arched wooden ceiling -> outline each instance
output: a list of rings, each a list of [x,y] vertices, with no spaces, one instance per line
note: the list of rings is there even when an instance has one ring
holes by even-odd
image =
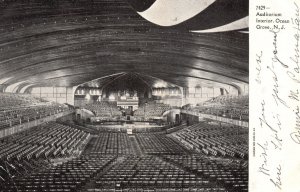
[[[119,73],[126,73],[133,72],[158,78],[182,87],[199,86],[211,86],[223,84],[234,85],[248,82],[248,34],[235,31],[216,33],[193,33],[184,27],[162,27],[154,24],[141,17],[126,0],[2,0],[0,4],[0,88],[18,84],[18,90],[31,85],[36,86],[75,86],[94,79]]]
[[[141,85],[148,88],[169,88],[178,87],[178,86],[162,80],[151,76],[149,75],[141,74],[133,72],[126,72],[128,73],[123,72],[125,73],[120,73],[107,76],[96,79],[93,80],[82,84],[77,87],[80,88],[94,88],[103,89],[107,87],[112,87],[110,86],[115,85],[111,88],[118,90],[118,88],[124,89],[128,88],[131,88],[127,86],[132,86],[134,82],[130,82],[130,81],[134,81],[138,82],[137,86]],[[142,88],[138,87],[136,88],[140,89]],[[116,85],[119,84],[121,85]],[[124,85],[127,84],[129,85]]]

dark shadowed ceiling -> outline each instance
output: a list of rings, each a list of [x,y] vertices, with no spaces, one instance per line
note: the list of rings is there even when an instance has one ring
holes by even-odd
[[[175,87],[179,87],[175,85],[157,78],[153,77],[149,75],[142,75],[138,73],[132,72],[123,72],[125,73],[120,73],[107,76],[96,79],[82,84],[77,87],[80,88],[88,87],[93,88],[102,88],[109,87],[113,84],[114,84],[113,89],[118,90],[126,89],[130,89],[131,88],[127,86],[133,86],[134,87],[132,88],[138,87],[136,88],[140,89],[139,85],[146,86],[144,87],[151,88],[158,88],[169,87],[167,88]],[[136,82],[137,82],[137,87],[132,84]],[[135,81],[135,82],[131,82],[131,81]]]
[[[143,76],[149,76],[160,79],[182,87],[203,86],[216,86],[229,85],[236,86],[248,82],[248,33],[242,33],[238,30],[215,33],[195,33],[190,31],[200,27],[190,28],[195,20],[178,25],[167,27],[157,25],[141,17],[134,8],[149,6],[155,1],[146,1],[150,5],[137,5],[137,1],[115,0],[2,0],[0,4],[0,90],[11,85],[16,85],[20,91],[23,87],[36,86],[75,86],[99,78],[122,73],[137,73]],[[208,14],[201,13],[205,15],[204,19],[211,23],[214,27],[220,23],[219,18],[208,19]],[[228,7],[231,3],[239,1],[230,0]],[[241,17],[248,15],[244,11]],[[219,9],[219,5],[211,4]],[[222,0],[222,4],[227,3]]]

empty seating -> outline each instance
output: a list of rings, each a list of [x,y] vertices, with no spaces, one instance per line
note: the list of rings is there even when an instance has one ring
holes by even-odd
[[[86,184],[94,175],[98,172],[102,171],[104,167],[112,161],[116,157],[112,156],[100,156],[91,155],[87,156],[83,156],[55,166],[50,166],[49,168],[45,169],[38,170],[33,172],[29,175],[25,177],[19,177],[11,179],[6,181],[2,189],[6,191],[50,191],[48,192],[57,191],[75,191]]]
[[[17,177],[22,178],[20,177],[25,177],[34,172],[38,170],[48,169],[51,165],[48,160],[40,159],[33,159],[27,160],[23,159],[20,163],[20,161],[13,160],[9,161],[5,160],[0,160],[0,191],[3,191],[5,187],[11,184],[15,181],[13,180]],[[15,191],[17,190],[12,190]]]
[[[208,179],[198,176],[193,173],[188,172],[183,169],[173,165],[160,158],[153,156],[146,156],[139,157],[135,156],[126,156],[122,157],[106,172],[98,176],[95,180],[96,185],[94,189],[129,189],[133,188],[138,189],[138,188],[151,190],[166,189],[181,189],[185,188],[190,189],[202,189],[208,191],[225,191],[225,188],[219,187],[214,183],[211,183]]]
[[[105,130],[87,133],[85,128],[76,125],[52,122],[0,139],[0,186],[2,190],[15,192],[22,191],[37,191],[54,192],[63,191],[67,192],[98,191],[186,191],[225,192],[246,192],[248,188],[248,161],[240,158],[246,158],[247,130],[234,127],[221,127],[214,123],[201,123],[186,127],[180,127],[170,134],[148,132],[129,135],[125,132],[109,131]],[[192,151],[186,148],[182,145],[191,145]]]
[[[90,134],[67,126],[56,123],[51,122],[42,126],[38,126],[22,132],[0,139],[0,159],[5,160],[18,159],[16,160],[26,159],[28,160],[34,158],[45,158],[58,157],[69,156],[77,153],[78,154],[80,150],[82,150],[81,146],[86,142]]]
[[[175,138],[187,146],[187,147],[206,154],[209,155],[214,155],[242,158],[248,158],[248,130],[240,127],[235,127],[225,126],[221,127],[220,125],[210,124],[205,122],[201,122],[203,123],[196,124],[188,127],[180,131],[171,134],[171,137]]]
[[[228,159],[213,158],[209,158],[197,155],[187,155],[189,156],[183,155],[180,156],[176,155],[168,155],[164,156],[166,161],[172,162],[180,166],[181,166],[190,171],[197,173],[197,175],[201,176],[210,180],[214,180],[226,187],[230,191],[235,191],[242,192],[248,191],[248,171],[247,162],[243,161],[235,161]]]
[[[182,125],[181,125],[173,127],[166,129],[166,132],[167,134],[175,132],[180,130],[186,128],[186,125],[184,124]]]
[[[154,134],[146,133],[138,133],[140,134],[136,134],[136,136],[137,140],[140,145],[142,150],[147,154],[177,154],[184,153],[186,152],[182,146],[178,145],[175,141],[168,137],[167,138],[165,134],[158,134],[152,133]]]
[[[85,153],[94,154],[132,154],[133,152],[132,145],[131,147],[129,136],[125,133],[116,133],[111,132],[107,133],[100,133],[92,138],[91,139],[86,148]]]

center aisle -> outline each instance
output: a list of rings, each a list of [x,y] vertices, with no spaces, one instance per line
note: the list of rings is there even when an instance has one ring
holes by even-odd
[[[248,186],[248,161],[243,158],[219,155],[210,155],[186,149],[184,145],[170,135],[154,132],[129,134],[119,131],[105,131],[92,134],[87,141],[84,137],[85,144],[81,147],[84,151],[80,154],[76,153],[77,156],[65,154],[62,162],[62,153],[54,158],[60,162],[49,162],[47,158],[53,157],[52,154],[39,156],[33,155],[29,162],[42,160],[48,164],[42,169],[33,169],[22,175],[16,173],[16,177],[9,177],[4,186],[4,191],[18,192],[25,191],[46,191],[51,192],[55,191],[82,192],[90,191],[121,192],[129,191],[150,192],[158,191],[163,192],[171,191],[234,192],[247,192]],[[216,136],[217,131],[225,129],[214,127],[209,129],[204,127],[204,125],[198,124],[198,125],[186,127],[184,132],[181,130],[172,134],[180,134],[181,138],[191,141],[192,139],[203,142],[207,141],[206,145],[210,148],[213,143],[202,137],[193,137],[192,133],[204,134],[204,132],[216,141],[217,138],[221,141],[227,143],[232,142],[231,137],[225,137],[223,132],[219,137],[211,136],[213,132]],[[70,135],[69,132],[59,132],[56,130],[72,130],[71,127],[63,127],[59,129],[60,125],[51,123],[51,133],[59,133],[58,137],[62,135]],[[25,136],[16,139],[21,142],[28,140]],[[18,161],[11,159],[10,164],[17,166]],[[15,141],[16,137],[8,138],[2,142],[11,141]],[[71,150],[71,145],[66,145],[67,151]],[[45,132],[44,129],[36,128],[35,130]],[[10,169],[8,173],[14,173],[15,169]],[[75,127],[73,132],[78,132]],[[24,161],[27,156],[22,158]]]
[[[139,156],[143,155],[143,153],[137,141],[135,136],[133,135],[131,135],[129,136],[131,145],[133,149],[133,151],[135,154],[135,155]]]

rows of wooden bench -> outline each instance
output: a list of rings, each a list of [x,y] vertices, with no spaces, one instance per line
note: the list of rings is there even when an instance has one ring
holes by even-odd
[[[225,156],[241,158],[248,158],[248,130],[240,127],[222,127],[219,125],[213,125],[203,122],[188,127],[175,133],[171,133],[171,137],[175,138],[181,142],[188,147],[193,149],[196,151],[204,153],[208,155],[221,156]]]
[[[209,158],[198,155],[164,155],[164,159],[168,161],[173,162],[184,168],[188,170],[211,180],[215,181],[230,191],[237,191],[239,192],[248,191],[248,161],[234,161],[231,159],[226,160],[221,158]]]
[[[9,161],[5,160],[0,160],[0,191],[7,185],[10,183],[14,182],[14,179],[17,178],[25,177],[32,173],[36,171],[41,171],[41,170],[49,168],[51,165],[48,160],[42,159],[33,159],[27,160],[23,159],[22,161],[12,160]]]
[[[49,167],[48,169],[44,169],[40,171],[37,171],[25,177],[18,177],[9,181],[7,181],[3,187],[3,190],[7,192],[28,191],[32,192],[37,191],[61,192],[66,191],[66,192],[75,191],[85,185],[94,175],[103,170],[106,165],[112,161],[116,157],[112,155],[108,156],[87,155],[89,156],[83,156],[58,165]]]
[[[133,154],[132,148],[128,134],[126,133],[106,132],[108,133],[103,132],[99,132],[98,135],[92,138],[86,148],[87,153],[107,154]]]
[[[164,134],[156,133],[137,133],[136,136],[138,142],[141,148],[145,154],[177,154],[186,153],[186,152],[182,146],[178,145],[173,139],[168,137]]]
[[[221,191],[225,192],[225,188],[220,187],[213,184],[208,180],[186,171],[165,161],[160,158],[153,156],[148,155],[139,157],[135,156],[127,156],[129,155],[123,157],[121,161],[113,166],[113,167],[103,174],[99,175],[95,180],[95,187],[90,189],[133,189],[137,188],[150,189],[170,189],[174,188],[179,189],[205,189],[208,191]]]
[[[28,159],[35,158],[46,158],[68,156],[73,154],[77,152],[81,146],[89,138],[90,134],[80,130],[75,129],[71,127],[52,122],[46,124],[42,126],[38,126],[33,128],[10,136],[0,139],[0,159],[17,159],[19,160],[24,158]]]
[[[182,162],[183,156],[176,156],[168,155],[163,158],[150,155],[142,156],[125,155],[123,156],[90,154],[75,158],[61,164],[55,165],[47,165],[42,168],[34,170],[27,174],[22,176],[15,174],[14,177],[8,176],[7,180],[2,185],[2,189],[7,192],[28,191],[47,191],[51,192],[66,191],[74,192],[78,191],[157,191],[188,191],[223,192],[229,191],[228,184],[219,183],[218,179],[214,181],[215,177],[213,174],[220,174],[220,178],[223,178],[224,173],[230,172],[224,169],[214,173],[207,171],[208,175],[201,173],[194,173],[192,168],[188,170],[189,164]],[[213,170],[210,165],[206,165],[207,170]],[[181,166],[174,165],[174,161]],[[234,176],[239,175],[234,172]],[[232,173],[235,170],[231,169]],[[173,162],[171,164],[170,158]]]

